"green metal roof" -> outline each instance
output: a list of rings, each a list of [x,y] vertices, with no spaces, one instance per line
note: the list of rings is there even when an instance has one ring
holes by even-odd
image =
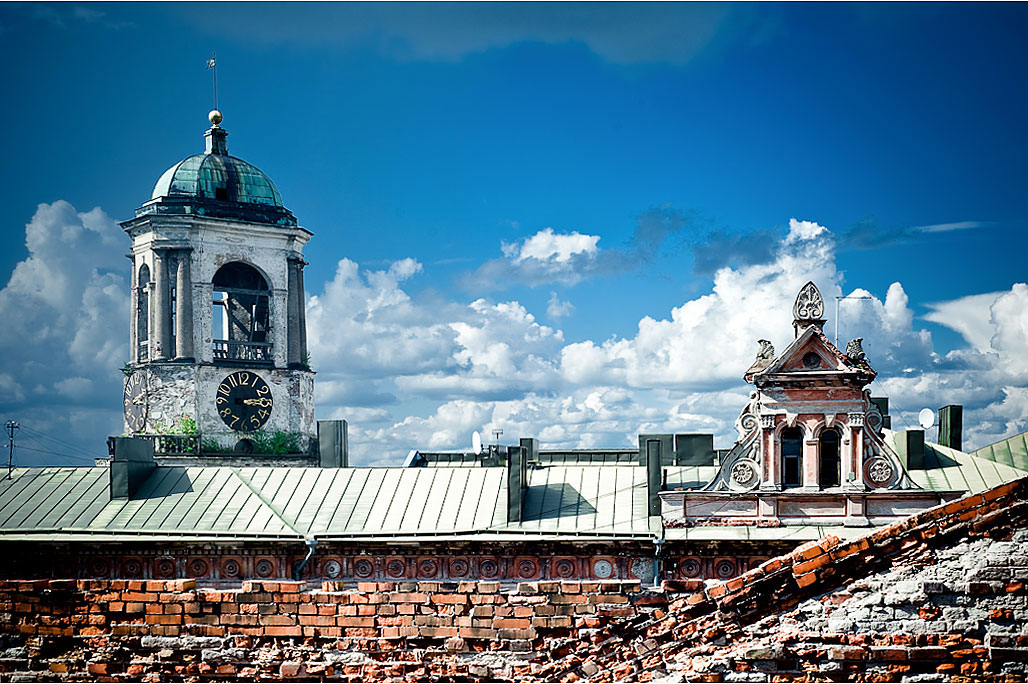
[[[328,469],[297,467],[251,468],[169,466],[156,468],[130,500],[111,500],[107,468],[18,468],[11,480],[0,480],[0,534],[5,538],[80,538],[84,535],[106,540],[144,537],[175,539],[297,539],[307,537],[350,539],[413,539],[475,536],[500,539],[561,536],[618,537],[650,534],[646,510],[645,469],[635,466],[541,468],[530,470],[522,523],[506,524],[506,469],[502,467],[476,468],[356,468]]]
[[[971,452],[974,456],[996,462],[1022,470],[1028,471],[1028,432],[1024,432]]]
[[[912,481],[923,489],[931,491],[959,491],[971,493],[977,493],[1028,474],[1028,464],[1022,459],[1023,465],[1019,466],[980,456],[978,452],[966,453],[925,441],[924,469],[908,469],[907,473]],[[886,437],[896,439],[902,433],[886,431]]]
[[[636,465],[553,465],[530,468],[521,522],[506,523],[507,482],[506,467],[363,468],[253,467],[157,467],[129,500],[111,500],[108,468],[18,468],[11,479],[0,479],[0,535],[3,539],[120,541],[129,539],[170,540],[244,540],[306,539],[422,541],[429,539],[521,540],[526,539],[613,539],[648,538],[660,533],[659,521],[647,515],[646,467]],[[929,491],[979,492],[1028,473],[1027,469],[932,444],[925,444],[925,468],[908,471],[915,485]],[[699,540],[736,539],[803,539],[820,537],[829,527],[806,525],[786,528],[706,527],[667,531],[668,538]],[[666,466],[667,489],[697,489],[713,479],[718,466]]]

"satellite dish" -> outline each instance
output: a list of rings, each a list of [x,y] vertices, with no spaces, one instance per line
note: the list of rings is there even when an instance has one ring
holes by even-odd
[[[927,430],[935,425],[935,414],[933,410],[929,408],[924,408],[919,412],[918,417],[919,423],[922,428]]]
[[[481,454],[483,446],[480,433],[478,431],[474,431],[472,435],[472,447],[475,454]]]

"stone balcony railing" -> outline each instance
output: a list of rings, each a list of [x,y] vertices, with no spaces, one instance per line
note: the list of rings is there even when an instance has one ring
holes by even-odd
[[[273,362],[272,351],[273,345],[268,343],[222,340],[213,340],[213,357],[216,362],[239,362],[269,364]]]

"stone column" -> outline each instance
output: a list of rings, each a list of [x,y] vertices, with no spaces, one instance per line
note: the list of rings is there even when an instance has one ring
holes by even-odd
[[[305,304],[304,268],[308,263],[300,259],[298,266],[298,294],[297,301],[299,316],[300,359],[301,363],[307,359],[308,353],[306,327]]]
[[[138,280],[139,274],[139,266],[135,259],[130,255],[128,255],[132,264],[132,271],[130,279],[131,286],[130,291],[130,338],[129,363],[134,364],[138,363],[138,323],[139,289],[140,285]]]
[[[176,349],[175,360],[190,361],[194,358],[192,285],[190,272],[191,248],[177,250],[178,262],[177,266],[176,297],[176,320],[177,324],[176,339]]]
[[[819,440],[808,432],[808,438],[804,438],[803,465],[803,489],[811,491],[815,491],[820,489],[819,479],[820,473],[820,457]],[[810,430],[809,425],[806,430]]]
[[[287,323],[286,327],[287,333],[287,368],[296,368],[301,362],[300,309],[302,305],[299,297],[300,289],[300,269],[299,265],[302,260],[296,257],[289,257],[288,265]]]
[[[168,260],[167,249],[156,249],[154,253],[154,295],[153,328],[152,343],[156,345],[156,349],[151,349],[150,360],[160,361],[169,359],[172,355],[171,342],[170,286],[168,278]]]

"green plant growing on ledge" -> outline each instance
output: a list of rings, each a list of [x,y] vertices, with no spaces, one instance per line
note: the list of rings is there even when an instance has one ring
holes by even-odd
[[[189,415],[181,415],[175,423],[169,426],[161,422],[154,423],[154,430],[155,434],[166,435],[180,435],[193,436],[198,434],[197,426],[194,418]]]
[[[216,439],[203,437],[205,438],[201,438],[201,453],[207,453],[212,454],[223,453],[227,451]]]
[[[259,430],[248,437],[254,444],[254,453],[276,455],[294,454],[300,452],[299,435],[295,433],[288,433],[277,429],[275,432],[270,434]]]
[[[304,352],[300,364],[303,370],[309,371],[313,371],[310,361],[311,361],[311,357],[309,352]]]

